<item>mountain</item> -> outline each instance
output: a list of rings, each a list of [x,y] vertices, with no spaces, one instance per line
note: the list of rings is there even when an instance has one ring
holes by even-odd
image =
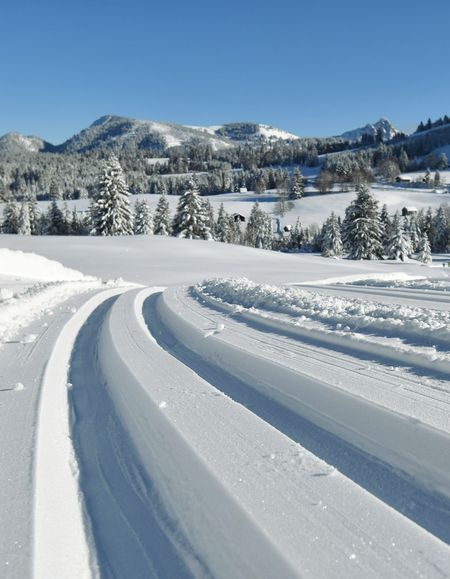
[[[238,123],[231,123],[220,125],[215,125],[207,127],[200,127],[196,126],[191,128],[213,135],[220,137],[225,137],[237,143],[253,143],[270,142],[280,140],[295,140],[301,138],[292,133],[264,124],[245,122]]]
[[[345,132],[340,135],[343,139],[353,142],[357,142],[365,135],[376,137],[379,132],[381,133],[382,141],[390,141],[399,131],[387,119],[383,118],[373,124],[368,124],[363,127],[348,131]]]
[[[0,137],[0,152],[14,155],[24,153],[30,153],[49,151],[53,149],[53,146],[49,143],[38,137],[34,136],[24,136],[18,133],[10,132]]]
[[[214,150],[222,149],[233,146],[232,142],[227,138],[205,132],[194,128],[176,124],[140,120],[117,116],[108,115],[100,118],[91,125],[57,147],[60,152],[83,152],[96,149],[164,149],[182,145],[194,140],[201,143],[211,145]]]

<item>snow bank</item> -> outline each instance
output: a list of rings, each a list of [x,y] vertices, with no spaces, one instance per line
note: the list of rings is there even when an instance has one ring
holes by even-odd
[[[433,279],[409,277],[409,276],[405,279],[393,279],[368,276],[369,277],[353,281],[345,281],[337,282],[341,285],[348,285],[370,287],[393,288],[401,288],[419,290],[428,290],[450,292],[450,280],[440,279]]]
[[[0,274],[45,281],[94,281],[96,278],[84,275],[78,271],[67,268],[58,262],[54,261],[33,253],[27,253],[20,251],[15,251],[4,248],[0,248]]]
[[[362,333],[400,339],[408,343],[450,351],[450,312],[429,309],[405,305],[385,304],[361,299],[319,294],[312,291],[292,287],[288,288],[255,283],[245,278],[207,280],[197,285],[196,289],[202,294],[222,302],[253,310],[255,309],[285,314],[293,317],[296,324],[301,325],[310,322],[317,322],[328,330]]]

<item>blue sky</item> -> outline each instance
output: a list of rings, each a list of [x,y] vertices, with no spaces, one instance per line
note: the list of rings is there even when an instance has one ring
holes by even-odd
[[[449,0],[408,1],[400,0],[320,0],[239,0],[216,1],[148,0],[19,0],[3,2],[0,35],[1,88],[0,93],[0,134],[10,131],[39,135],[58,144],[106,113],[139,118],[193,124],[211,124],[241,120],[264,122],[303,135],[327,135],[339,133],[385,116],[403,130],[413,129],[419,120],[450,113],[450,45],[448,41],[450,10]]]

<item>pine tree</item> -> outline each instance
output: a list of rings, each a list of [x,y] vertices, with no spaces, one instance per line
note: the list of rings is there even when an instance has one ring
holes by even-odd
[[[136,202],[135,206],[134,229],[134,233],[138,235],[148,235],[153,233],[153,220],[149,205],[145,200],[141,200]]]
[[[132,224],[132,216],[130,207],[129,192],[126,185],[122,169],[119,162],[113,154],[104,164],[99,183],[98,191],[95,197],[91,212],[92,226],[91,234],[105,236],[130,235],[133,233]]]
[[[161,194],[156,207],[154,218],[154,235],[168,236],[171,231],[171,222],[169,204],[166,194]]]
[[[220,242],[228,242],[230,235],[230,227],[229,216],[226,212],[222,203],[219,209],[218,217],[215,229],[215,239]]]
[[[214,211],[211,203],[209,199],[203,199],[203,207],[206,218],[205,224],[209,229],[211,233],[212,237],[214,237],[215,226]]]
[[[426,264],[431,263],[432,259],[430,245],[427,234],[423,234],[418,248],[418,260]]]
[[[208,240],[212,239],[212,234],[208,224],[208,218],[205,212],[204,205],[199,193],[197,185],[195,181],[191,181],[187,190],[181,197],[179,201],[173,225],[173,233],[175,236],[187,239],[199,239]]]
[[[330,217],[325,223],[322,238],[322,254],[326,257],[332,257],[330,256],[338,257],[342,256],[342,252],[343,248],[342,243],[340,227],[336,216],[333,211]]]
[[[40,212],[38,206],[37,201],[35,196],[29,196],[28,201],[28,209],[30,224],[31,235],[37,235],[40,233],[39,228]]]
[[[446,212],[443,206],[440,206],[437,211],[435,216],[433,220],[433,227],[432,248],[434,252],[446,252],[450,241],[450,234],[449,223]]]
[[[49,190],[49,196],[50,200],[58,200],[62,199],[62,196],[59,189],[55,179],[52,179]]]
[[[412,252],[410,241],[404,230],[403,225],[399,216],[396,212],[392,224],[392,232],[388,244],[388,257],[392,259],[404,261]]]
[[[343,224],[343,241],[351,259],[376,259],[382,257],[381,238],[382,234],[382,230],[378,213],[378,206],[377,202],[366,186],[359,186],[357,194],[357,198],[347,207],[345,217]]]
[[[48,209],[46,217],[47,226],[46,229],[46,235],[66,235],[68,232],[68,225],[65,219],[64,215],[62,211],[58,206],[56,199],[53,199]]]
[[[259,204],[255,202],[250,215],[245,234],[245,241],[246,245],[262,249],[270,249],[272,244],[273,235],[272,230],[272,223],[270,217],[265,212],[260,209]]]
[[[405,216],[405,225],[404,229],[410,239],[412,252],[416,251],[419,245],[420,241],[422,237],[422,233],[420,227],[419,221],[416,215],[411,215],[408,220]]]
[[[303,242],[303,232],[299,217],[297,219],[294,228],[291,230],[288,243],[288,250],[293,251],[298,251],[301,249]]]
[[[304,195],[304,187],[303,178],[300,169],[296,168],[294,171],[291,182],[290,192],[289,199],[301,199]]]
[[[25,235],[31,235],[31,227],[29,215],[29,207],[27,202],[22,202],[18,223],[18,234]]]
[[[19,225],[19,214],[17,205],[14,200],[10,198],[4,207],[3,212],[2,229],[3,233],[8,234],[17,234]]]

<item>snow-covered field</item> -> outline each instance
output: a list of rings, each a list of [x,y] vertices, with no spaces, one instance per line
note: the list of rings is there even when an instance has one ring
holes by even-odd
[[[121,238],[1,236],[0,241],[0,506],[0,576],[71,579],[75,577],[246,578],[450,577],[450,268],[407,263],[334,260],[306,254],[284,254],[210,242],[140,236]]]

